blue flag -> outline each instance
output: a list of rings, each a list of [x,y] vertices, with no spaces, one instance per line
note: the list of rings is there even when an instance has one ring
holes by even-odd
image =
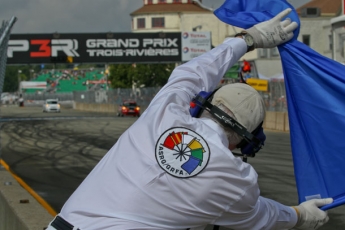
[[[322,207],[323,211],[345,204],[345,142],[342,137],[345,130],[345,66],[339,63],[321,55],[297,40],[299,28],[294,31],[294,39],[278,47],[280,52],[285,79],[292,151],[296,183],[300,203],[313,198],[334,198],[334,203]],[[300,25],[299,17],[293,7],[285,0],[262,0],[258,1],[248,0],[228,0],[220,7],[214,13],[220,20],[228,24],[242,28],[247,29],[260,22],[269,20],[288,7],[294,10],[287,16]]]

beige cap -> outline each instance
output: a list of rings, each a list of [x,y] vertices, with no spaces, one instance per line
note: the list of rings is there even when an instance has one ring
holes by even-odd
[[[218,105],[221,103],[229,109],[234,115],[237,121],[242,125],[250,132],[256,129],[260,123],[264,120],[265,116],[265,109],[264,102],[262,98],[258,92],[252,87],[246,84],[242,83],[236,83],[232,84],[228,84],[220,88],[214,95],[212,102],[213,105]]]

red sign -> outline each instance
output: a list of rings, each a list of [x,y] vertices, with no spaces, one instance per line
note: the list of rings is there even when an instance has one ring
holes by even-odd
[[[89,80],[88,79],[87,84],[105,84],[106,82],[106,80],[99,80],[95,81]],[[108,84],[110,84],[110,81],[108,81]]]

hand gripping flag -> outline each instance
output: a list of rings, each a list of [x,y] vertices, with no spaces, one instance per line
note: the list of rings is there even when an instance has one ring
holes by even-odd
[[[334,202],[321,208],[326,210],[345,204],[345,143],[344,139],[345,125],[345,66],[339,63],[321,55],[297,40],[299,28],[294,31],[294,39],[278,47],[280,52],[285,79],[285,84],[287,96],[290,132],[295,178],[300,203],[313,198],[325,198],[332,197]],[[285,0],[262,0],[258,1],[248,0],[226,0],[224,4],[213,13],[221,20],[228,24],[242,28],[247,29],[260,22],[269,20],[288,7],[294,10],[287,16],[300,25],[298,16],[293,7]]]

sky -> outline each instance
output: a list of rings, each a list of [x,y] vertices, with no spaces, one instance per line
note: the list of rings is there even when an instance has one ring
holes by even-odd
[[[125,32],[131,32],[131,18],[129,14],[143,6],[143,0],[0,0],[0,22],[8,21],[14,16],[18,18],[11,32],[16,34],[23,33],[30,33],[34,34],[41,33],[52,33],[56,32],[63,33],[95,33],[99,32],[103,33],[110,32],[120,33]],[[203,4],[214,9],[218,8],[225,0],[202,0]],[[311,0],[287,0],[296,8],[310,1]]]

